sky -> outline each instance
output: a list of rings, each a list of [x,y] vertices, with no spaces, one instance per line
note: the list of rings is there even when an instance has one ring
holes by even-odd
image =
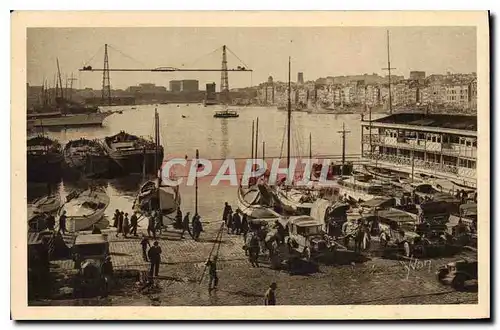
[[[229,88],[235,88],[256,85],[267,80],[272,75],[275,81],[288,81],[288,55],[292,58],[292,81],[296,81],[297,72],[304,72],[304,80],[314,80],[320,77],[369,73],[388,74],[382,68],[387,67],[387,30],[390,30],[390,52],[393,74],[408,76],[411,70],[426,71],[427,75],[434,73],[465,73],[476,72],[476,29],[471,27],[318,27],[282,28],[278,27],[240,28],[194,28],[190,27],[172,28],[29,28],[27,35],[27,82],[31,85],[41,85],[44,80],[53,86],[57,69],[56,60],[58,58],[63,81],[72,74],[76,79],[72,87],[102,89],[102,72],[78,72],[85,64],[96,68],[102,68],[104,61],[104,44],[108,44],[109,68],[154,68],[162,66],[193,68],[221,68],[222,45],[228,45],[228,68],[235,68],[240,65],[253,69],[253,73],[245,72],[229,73]],[[186,79],[198,79],[202,90],[207,82],[215,82],[220,86],[220,72],[177,72],[173,73],[127,72],[111,72],[110,77],[112,89],[122,89],[142,83],[152,83],[168,87],[169,80]]]

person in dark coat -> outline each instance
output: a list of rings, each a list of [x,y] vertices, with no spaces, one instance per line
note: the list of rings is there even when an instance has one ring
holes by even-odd
[[[274,281],[270,286],[268,290],[266,292],[264,301],[264,305],[276,305],[276,293],[277,285]]]
[[[190,212],[187,212],[183,220],[182,229],[181,237],[183,240],[184,236],[184,233],[187,231],[189,234],[189,218]]]
[[[123,236],[126,238],[129,232],[129,222],[128,213],[125,213],[123,220],[122,228],[123,230]]]
[[[117,238],[120,233],[123,233],[123,225],[124,213],[122,210],[120,213],[119,211],[118,219],[116,235]]]
[[[200,216],[198,214],[194,214],[196,215],[193,218],[193,225],[192,223],[193,231],[193,238],[196,240],[198,240],[200,235],[203,230],[203,228]]]
[[[118,224],[120,214],[120,212],[117,208],[115,211],[115,213],[113,217],[113,223],[112,227],[116,227],[115,228],[119,225]]]
[[[175,218],[175,223],[174,228],[179,229],[183,228],[182,227],[182,224],[183,216],[182,212],[180,208],[178,208],[177,211]]]
[[[227,226],[228,234],[232,231],[233,227],[233,219],[232,210],[230,210],[227,215]]]
[[[206,264],[207,267],[208,265],[209,281],[209,289],[208,287],[209,292],[217,288],[218,283],[217,268],[216,261],[217,263],[217,256],[214,256],[212,260],[208,260]]]
[[[67,215],[66,217],[66,212],[65,209],[59,219],[59,228],[58,232],[62,232],[64,235],[66,232],[66,223]]]
[[[241,234],[241,218],[239,212],[241,211],[237,210],[234,215],[232,219],[233,226],[232,227],[232,233],[236,233],[234,234],[239,235]]]
[[[149,246],[150,248],[150,243],[148,238],[147,236],[143,234],[142,239],[140,243],[140,244],[142,248],[142,256],[144,261],[148,262],[147,249]]]
[[[157,277],[159,273],[159,268],[161,260],[161,255],[162,251],[160,246],[159,245],[158,241],[155,241],[153,247],[150,248],[148,254],[151,266],[150,267],[150,277],[154,277],[153,276]]]
[[[247,214],[243,214],[242,218],[241,227],[241,231],[243,235],[243,239],[245,243],[247,239],[247,235],[249,230],[249,226]]]
[[[137,231],[138,224],[138,220],[137,211],[135,211],[131,217],[130,220],[130,234],[136,236],[138,236]]]
[[[225,204],[223,212],[223,216],[222,218],[226,225],[227,227],[228,225],[228,221],[227,223],[229,213],[233,212],[232,211],[231,206],[227,203],[229,202],[225,202]]]
[[[151,213],[148,217],[148,223],[147,232],[150,237],[152,236],[155,240],[156,238],[155,220],[152,214]]]

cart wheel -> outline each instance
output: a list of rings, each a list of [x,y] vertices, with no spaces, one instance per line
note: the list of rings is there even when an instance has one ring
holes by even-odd
[[[403,248],[404,256],[406,257],[410,257],[411,253],[410,244],[408,242],[404,242],[403,244]]]

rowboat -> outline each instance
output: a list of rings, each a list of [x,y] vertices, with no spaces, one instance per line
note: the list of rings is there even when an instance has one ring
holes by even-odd
[[[105,190],[99,187],[100,188],[91,188],[82,192],[77,194],[63,205],[58,212],[58,216],[61,216],[65,210],[67,218],[66,222],[66,230],[70,232],[76,232],[88,229],[98,222],[103,218],[105,210],[109,205],[110,199]]]

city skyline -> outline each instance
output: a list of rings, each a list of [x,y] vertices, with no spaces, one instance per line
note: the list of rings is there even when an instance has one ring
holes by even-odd
[[[315,80],[321,77],[378,73],[381,77],[386,75],[387,57],[386,30],[390,31],[391,37],[390,42],[392,74],[408,77],[410,71],[425,71],[427,75],[434,74],[476,72],[476,31],[474,27],[399,27],[395,28],[369,27],[313,27],[309,28],[60,28],[28,28],[27,49],[27,82],[31,85],[41,85],[45,79],[51,86],[57,71],[56,58],[58,58],[63,76],[73,74],[77,79],[73,87],[101,89],[102,74],[95,72],[78,72],[85,64],[102,69],[104,56],[104,43],[110,44],[109,56],[110,68],[153,68],[161,66],[193,68],[220,68],[222,52],[219,48],[225,43],[232,52],[228,52],[228,67],[232,68],[241,65],[251,68],[254,72],[229,73],[229,88],[238,88],[258,85],[272,75],[275,81],[287,81],[287,57],[292,56],[292,81],[296,80],[298,72],[304,72],[304,81]],[[160,86],[167,86],[170,80],[198,79],[202,90],[206,83],[213,82],[220,86],[220,72],[184,72],[164,73],[138,72],[111,72],[111,84],[113,89],[123,89],[143,83],[153,83]],[[169,39],[167,46],[161,46],[161,40]],[[196,52],[192,51],[191,45],[196,45]],[[310,51],[316,47],[318,51]]]

